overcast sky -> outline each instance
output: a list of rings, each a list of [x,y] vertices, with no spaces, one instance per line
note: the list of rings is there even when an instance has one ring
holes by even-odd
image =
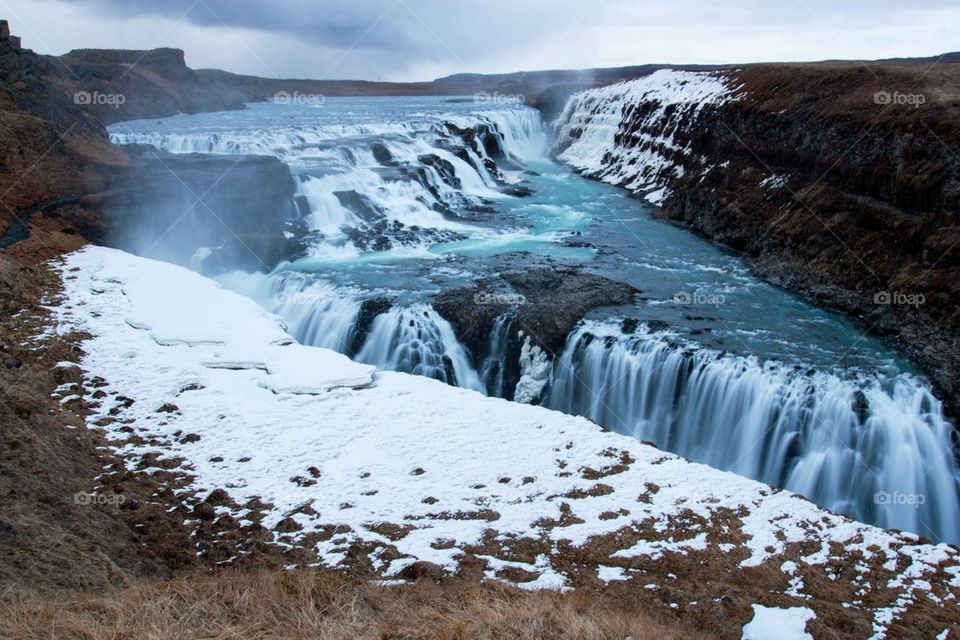
[[[0,0],[0,17],[10,19],[13,33],[23,37],[24,45],[43,53],[60,54],[74,48],[106,47],[140,49],[164,46],[184,48],[189,66],[284,78],[426,80],[457,72],[505,72],[537,69],[607,67],[655,62],[707,63],[927,56],[960,49],[960,2],[953,0],[432,0]]]

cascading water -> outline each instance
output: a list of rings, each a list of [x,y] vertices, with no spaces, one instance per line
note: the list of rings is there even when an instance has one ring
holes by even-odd
[[[118,144],[146,144],[168,153],[254,154],[275,155],[289,165],[297,180],[297,200],[314,237],[310,256],[328,260],[351,260],[366,251],[428,246],[444,241],[451,241],[482,230],[455,212],[487,205],[490,199],[502,197],[497,187],[518,181],[508,172],[500,171],[486,149],[491,143],[513,161],[542,154],[547,142],[537,113],[530,109],[495,110],[461,115],[453,113],[438,117],[423,114],[397,121],[344,124],[335,118],[325,119],[328,110],[309,109],[297,112],[292,125],[262,127],[262,111],[270,105],[251,105],[250,109],[234,114],[230,128],[212,130],[195,119],[184,123],[189,131],[145,130],[126,122],[111,129],[111,140]]]
[[[505,398],[509,394],[506,385],[506,361],[509,343],[512,337],[516,335],[517,331],[514,317],[510,314],[502,314],[495,320],[487,341],[486,353],[481,372],[481,376],[487,393],[491,396]]]
[[[621,332],[619,312],[580,325],[555,360],[541,402],[657,444],[692,459],[802,493],[821,504],[868,522],[924,533],[937,540],[960,542],[960,504],[951,428],[928,386],[887,355],[874,355],[883,348],[850,332],[840,321],[756,280],[733,258],[681,230],[652,220],[637,203],[611,187],[587,181],[546,159],[547,135],[536,111],[520,107],[497,109],[433,99],[345,99],[329,99],[322,109],[256,105],[225,117],[212,114],[116,125],[110,129],[114,142],[152,144],[170,153],[269,154],[285,161],[296,179],[298,204],[309,229],[306,256],[269,274],[227,273],[219,280],[282,317],[298,342],[334,349],[381,368],[422,375],[500,397],[513,398],[521,372],[519,326],[513,313],[499,314],[486,335],[469,337],[474,353],[430,304],[433,294],[468,286],[499,271],[557,265],[582,267],[641,288],[647,297],[635,311],[671,328],[671,333]],[[727,296],[728,304],[693,313],[670,302],[676,292],[702,289]],[[600,144],[589,131],[565,153],[595,153]],[[533,185],[533,197],[512,197],[508,188],[519,183]]]
[[[405,372],[437,379],[458,386],[483,392],[486,388],[472,366],[466,352],[459,343],[450,324],[427,305],[416,305],[408,308],[393,309],[376,317],[370,328],[369,336],[355,357],[358,361],[375,365],[383,369]]]
[[[298,273],[286,271],[271,275],[234,272],[220,276],[221,284],[256,301],[265,308],[283,318],[289,332],[299,343],[331,349],[344,353],[349,353],[356,328],[356,321],[361,305],[358,299],[359,293],[335,286],[323,280],[309,279]]]
[[[951,452],[950,425],[944,418],[939,402],[914,377],[904,374],[891,379],[843,379],[831,373],[809,371],[671,343],[656,335],[622,336],[605,327],[586,325],[571,335],[556,365],[546,406],[586,417],[694,460],[802,493],[819,503],[862,520],[903,527],[940,539],[960,538],[957,496],[957,465]],[[901,504],[893,494],[923,496],[922,504]]]

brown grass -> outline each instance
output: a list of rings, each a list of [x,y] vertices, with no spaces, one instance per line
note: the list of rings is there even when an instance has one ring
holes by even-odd
[[[422,638],[457,639],[464,638],[514,639],[567,638],[581,640],[617,638],[680,640],[706,636],[665,626],[639,611],[626,611],[597,594],[524,591],[498,583],[481,583],[450,580],[439,585],[425,579],[412,585],[386,587],[327,571],[302,571],[286,573],[227,574],[144,584],[97,594],[32,595],[18,600],[0,611],[0,638],[114,639],[129,638],[156,640],[190,638],[230,639],[299,638]]]

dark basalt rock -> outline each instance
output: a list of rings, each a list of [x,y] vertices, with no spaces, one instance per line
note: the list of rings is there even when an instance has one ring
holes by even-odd
[[[425,243],[436,244],[465,239],[465,235],[454,231],[434,229],[424,229],[418,226],[405,226],[402,222],[383,219],[372,224],[359,227],[344,227],[343,232],[352,243],[360,249],[366,251],[385,251],[397,246],[413,246]]]
[[[347,191],[336,191],[332,193],[338,200],[341,206],[345,207],[365,221],[369,223],[375,223],[383,220],[387,217],[379,208],[370,201],[368,197],[353,190]]]
[[[348,354],[353,355],[359,352],[367,338],[371,325],[377,316],[387,312],[393,306],[393,302],[386,298],[373,298],[362,302],[352,331],[350,337],[348,348]]]
[[[387,147],[383,143],[375,142],[372,146],[372,152],[376,161],[381,164],[387,166],[391,165],[394,161],[391,153]]]
[[[106,124],[133,119],[170,116],[181,113],[243,109],[246,103],[258,99],[237,83],[221,82],[219,77],[199,73],[187,67],[182,49],[160,48],[147,51],[91,49],[74,50],[61,57],[56,66],[63,67],[66,71],[57,70],[70,94],[77,92],[98,93],[102,95],[121,95],[125,98],[120,103],[106,104],[88,103],[88,109],[101,122]],[[138,69],[138,73],[130,73],[131,68]]]
[[[452,163],[434,154],[425,154],[418,157],[419,162],[425,166],[429,166],[435,169],[445,183],[453,188],[458,190],[462,189],[462,185],[461,181],[456,175],[454,167]]]
[[[671,327],[666,321],[653,319],[646,322],[648,327],[649,331],[654,332],[666,331]],[[710,328],[706,328],[701,331],[703,332],[710,331]]]
[[[958,65],[952,62],[941,75],[933,78],[923,64],[883,65],[873,72],[855,65],[756,65],[726,72],[737,89],[736,99],[691,110],[644,100],[624,108],[613,148],[606,149],[605,165],[622,167],[668,188],[658,214],[751,258],[756,269],[771,282],[801,293],[818,304],[845,312],[875,334],[889,337],[925,369],[954,418],[960,416],[960,255],[960,158],[944,143],[960,138]],[[638,148],[663,157],[662,170],[641,164],[631,165],[622,150]],[[924,96],[923,105],[877,105],[874,96],[895,93]],[[886,291],[925,297],[925,304],[878,304],[874,297]],[[666,130],[674,140],[670,147],[659,141]]]
[[[480,169],[479,165],[475,162],[473,157],[462,147],[458,147],[453,151],[454,155],[478,171]]]
[[[528,197],[533,195],[534,191],[529,185],[523,184],[513,184],[501,188],[501,191],[506,194],[517,197]]]
[[[294,182],[287,166],[277,158],[265,156],[243,156],[236,158],[198,154],[172,155],[148,150],[137,157],[114,193],[102,204],[107,224],[106,239],[108,243],[137,254],[145,254],[200,269],[208,275],[231,269],[270,270],[282,261],[294,259],[304,250],[298,239],[306,230],[294,200]],[[205,257],[196,253],[202,247],[210,253]]]
[[[491,330],[497,318],[508,312],[515,316],[513,327],[551,354],[557,354],[562,350],[568,335],[589,312],[598,308],[631,304],[639,290],[629,285],[575,269],[537,268],[480,281],[473,287],[445,292],[435,298],[433,306],[451,324],[478,368],[482,365]],[[519,354],[522,342],[514,333],[507,346],[507,357],[503,363],[505,378],[505,394],[511,397],[519,376]]]
[[[568,335],[579,321],[589,312],[597,308],[630,304],[639,290],[629,285],[575,269],[535,269],[525,272],[506,274],[502,276],[514,289],[525,297],[525,304],[521,305],[518,319],[522,329],[531,336],[533,341],[554,354],[561,350]]]
[[[518,171],[523,170],[523,166],[519,161],[504,150],[502,137],[490,124],[479,124],[473,129],[460,128],[447,122],[448,129],[455,138],[459,139],[463,144],[452,144],[448,145],[449,150],[460,159],[469,164],[479,171],[480,169],[474,159],[465,149],[469,148],[482,158],[483,167],[498,183],[502,189],[508,189],[512,187],[504,178],[501,168]],[[532,190],[528,193],[519,193],[516,195],[530,195]]]

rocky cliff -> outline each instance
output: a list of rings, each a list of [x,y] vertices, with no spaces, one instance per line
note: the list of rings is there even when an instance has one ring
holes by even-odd
[[[184,52],[178,49],[163,48],[152,50],[106,50],[98,49],[76,50],[58,58],[47,59],[54,73],[48,79],[104,124],[125,120],[218,110],[242,109],[245,103],[259,98],[243,88],[231,83],[200,74],[186,66]]]
[[[765,277],[857,318],[866,331],[891,336],[927,370],[956,416],[960,403],[960,159],[954,151],[960,129],[960,64],[946,60],[938,62],[828,63],[805,65],[761,65],[715,73],[658,72],[644,78],[578,93],[569,100],[557,123],[559,129],[558,156],[588,175],[617,184],[659,206],[658,214],[684,225],[749,257]]]
[[[288,167],[275,157],[248,155],[235,158],[202,154],[173,155],[134,146],[128,150],[135,158],[112,192],[104,195],[100,204],[107,230],[98,240],[140,255],[147,255],[191,267],[204,273],[213,274],[228,270],[269,271],[282,261],[295,258],[304,250],[299,241],[307,231],[294,202],[295,184]]]
[[[30,217],[37,212],[60,212],[77,222],[94,219],[80,199],[82,195],[103,189],[116,169],[127,162],[126,154],[110,144],[103,126],[94,115],[49,80],[60,74],[53,59],[22,48],[18,37],[0,37],[0,136],[4,140],[0,152],[0,231],[4,238],[25,234]],[[0,247],[7,242],[0,239]]]

